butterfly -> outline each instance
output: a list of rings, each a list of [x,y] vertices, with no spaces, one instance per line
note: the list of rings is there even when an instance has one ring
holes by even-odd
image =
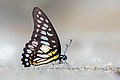
[[[31,39],[28,43],[25,44],[25,48],[23,50],[24,52],[22,54],[22,60],[21,58],[22,63],[24,66],[25,67],[30,67],[31,65],[36,66],[38,66],[50,63],[56,61],[60,60],[59,61],[59,63],[62,63],[63,59],[64,61],[68,58],[67,57],[64,53],[64,55],[61,54],[61,48],[60,41],[56,32],[53,26],[48,18],[45,14],[40,8],[36,7],[33,10],[32,14],[34,23],[34,29],[32,34]]]

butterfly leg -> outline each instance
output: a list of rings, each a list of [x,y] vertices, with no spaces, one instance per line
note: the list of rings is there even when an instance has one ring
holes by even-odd
[[[48,69],[49,67],[49,65],[47,65],[46,64],[45,69]]]
[[[67,61],[64,61],[64,65],[66,65],[68,69],[73,68]]]
[[[52,64],[53,68],[55,68],[55,62],[50,63]]]
[[[59,68],[61,68],[61,64],[63,64],[63,61],[59,60],[61,61],[58,62]]]

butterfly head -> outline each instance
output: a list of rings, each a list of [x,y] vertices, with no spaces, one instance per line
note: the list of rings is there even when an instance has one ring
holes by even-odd
[[[67,56],[65,55],[60,55],[60,59],[64,61],[67,60]]]

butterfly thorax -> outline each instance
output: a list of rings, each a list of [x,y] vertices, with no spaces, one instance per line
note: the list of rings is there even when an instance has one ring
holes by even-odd
[[[60,55],[59,58],[59,64],[62,64],[63,62],[63,61],[67,60],[67,56],[65,55]]]

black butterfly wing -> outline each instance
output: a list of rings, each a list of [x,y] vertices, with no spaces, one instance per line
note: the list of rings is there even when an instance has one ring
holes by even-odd
[[[24,57],[21,59],[22,63],[25,67],[29,67],[31,65],[36,65],[34,66],[40,65],[47,64],[54,61],[58,60],[61,53],[61,47],[59,39],[57,34],[50,21],[43,11],[37,7],[36,6],[33,10],[33,14],[32,12],[34,23],[34,28],[33,33],[31,39],[28,43],[26,43],[24,50],[23,48],[24,52],[22,55]]]
[[[54,28],[53,27],[53,26],[48,18],[42,10],[36,7],[33,9],[33,15],[34,25],[34,29],[33,34],[31,38],[31,39],[35,39],[39,41],[45,41],[49,43],[48,46],[49,46],[53,49],[56,48],[60,50],[58,51],[61,51],[61,48],[59,39],[57,34]],[[48,40],[44,39],[41,39],[42,36],[43,38],[43,36],[47,38],[48,38]],[[41,44],[43,44],[42,42]],[[62,52],[58,52],[60,53]]]

